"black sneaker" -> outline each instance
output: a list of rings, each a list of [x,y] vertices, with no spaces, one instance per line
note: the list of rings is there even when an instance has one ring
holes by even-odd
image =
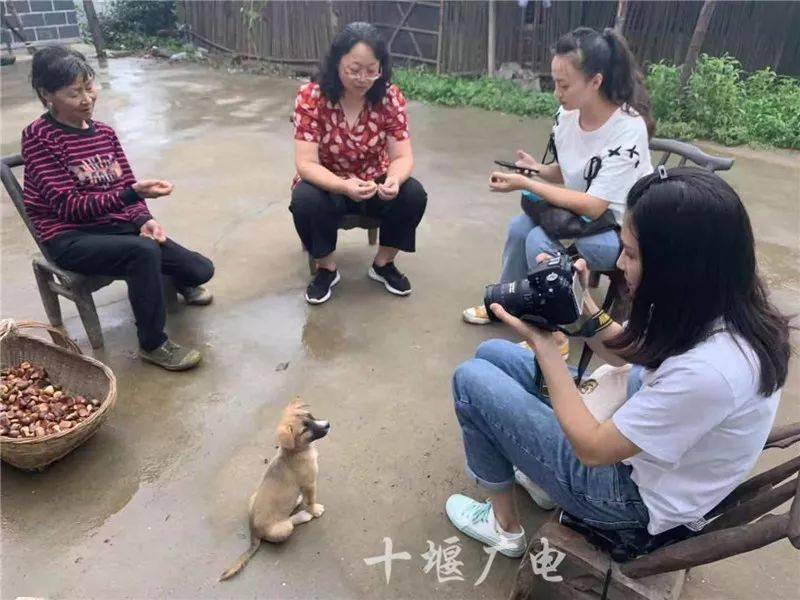
[[[391,293],[396,295],[405,296],[410,294],[412,290],[411,285],[407,277],[396,268],[393,262],[389,262],[381,268],[373,263],[367,275],[374,280],[383,283],[386,289]]]
[[[337,270],[331,271],[327,269],[318,268],[316,273],[313,279],[307,288],[305,296],[306,301],[311,304],[320,304],[326,302],[331,296],[331,288],[340,281],[340,276]]]

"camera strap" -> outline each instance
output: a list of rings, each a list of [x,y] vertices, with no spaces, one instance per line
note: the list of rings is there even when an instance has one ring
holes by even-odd
[[[554,133],[551,133],[549,137],[548,142],[541,161],[542,165],[547,165],[558,162],[557,148],[556,150]]]
[[[583,378],[593,355],[593,350],[585,343],[577,367],[577,372],[574,378],[576,386],[580,387]],[[549,399],[549,391],[541,369],[535,356],[534,357],[535,366],[534,387],[540,394]]]
[[[583,347],[577,368],[577,373],[575,379],[576,385],[580,386],[583,377],[587,369],[593,355],[593,351],[586,342]]]

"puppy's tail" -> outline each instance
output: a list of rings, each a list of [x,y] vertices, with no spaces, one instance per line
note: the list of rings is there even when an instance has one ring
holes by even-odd
[[[253,536],[251,539],[251,544],[247,551],[244,552],[238,559],[235,564],[230,567],[219,576],[219,581],[224,581],[234,576],[240,571],[259,549],[262,540],[258,536]]]

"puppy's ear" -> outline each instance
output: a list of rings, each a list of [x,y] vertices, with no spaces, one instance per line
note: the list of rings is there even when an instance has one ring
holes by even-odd
[[[295,443],[295,439],[293,429],[290,424],[280,425],[277,431],[277,440],[280,446],[288,450],[294,449]]]

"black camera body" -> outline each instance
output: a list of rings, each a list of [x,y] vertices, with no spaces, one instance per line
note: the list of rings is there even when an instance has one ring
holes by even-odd
[[[491,320],[498,320],[489,307],[494,303],[499,304],[509,313],[525,321],[544,329],[555,330],[559,326],[573,324],[581,315],[580,303],[582,298],[582,292],[574,289],[572,262],[567,255],[560,255],[539,264],[531,270],[526,279],[509,283],[489,285],[485,288],[484,303],[488,314]]]

